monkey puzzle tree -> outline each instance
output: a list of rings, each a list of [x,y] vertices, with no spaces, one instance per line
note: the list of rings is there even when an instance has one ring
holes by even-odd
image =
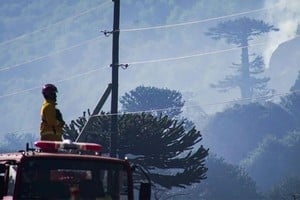
[[[132,91],[127,92],[120,98],[120,102],[124,111],[129,112],[139,112],[144,111],[151,112],[155,116],[164,115],[169,117],[169,118],[178,120],[182,121],[185,128],[189,128],[195,126],[193,122],[182,116],[181,116],[183,105],[184,107],[185,102],[183,99],[182,95],[179,91],[173,90],[167,88],[147,87],[143,86],[139,86]]]
[[[129,112],[144,111],[152,111],[152,115],[153,114],[157,116],[161,114],[170,116],[169,119],[179,115],[182,113],[182,108],[185,102],[183,101],[181,93],[175,90],[171,90],[166,88],[161,88],[151,87],[139,86],[131,91],[127,93],[127,92],[120,98],[120,102],[124,110]]]
[[[147,171],[152,181],[157,184],[165,188],[178,187],[184,187],[193,183],[198,182],[206,178],[205,175],[207,169],[204,162],[209,150],[202,146],[195,147],[202,139],[200,132],[193,127],[187,131],[184,127],[182,122],[161,115],[157,117],[150,114],[141,113],[143,114],[126,114],[118,117],[118,153],[119,157],[123,158],[127,156],[129,161],[140,166]],[[99,117],[90,117],[89,127],[85,128],[86,133],[82,141],[98,143],[104,146],[104,153],[109,152],[110,134],[110,127],[111,125],[110,116],[103,113]],[[88,116],[84,115],[64,128],[65,137],[72,139],[76,138],[86,123]],[[142,173],[136,178],[141,179]]]
[[[263,57],[258,55],[250,62],[249,55],[249,41],[250,41],[264,33],[267,33],[271,31],[278,31],[279,29],[262,21],[245,17],[237,19],[228,21],[218,24],[215,28],[211,28],[205,34],[216,40],[225,39],[227,43],[237,45],[242,48],[241,57],[241,63],[237,64],[233,64],[233,68],[236,68],[237,74],[233,75],[227,75],[223,81],[219,81],[218,84],[212,84],[212,87],[219,89],[221,91],[227,91],[232,88],[237,87],[240,89],[242,98],[251,98],[255,95],[266,95],[270,94],[274,91],[267,88],[267,83],[270,79],[266,77],[261,78],[261,77],[256,76],[264,72],[264,66]]]
[[[152,181],[164,188],[179,187],[184,187],[193,183],[198,182],[205,178],[205,174],[207,169],[204,164],[205,158],[208,154],[208,150],[198,144],[202,139],[200,132],[196,130],[194,124],[185,119],[176,120],[184,104],[181,93],[174,90],[140,86],[126,94],[120,100],[125,111],[138,111],[139,114],[124,114],[118,116],[118,136],[117,144],[119,157],[123,158],[126,156],[131,162],[140,166],[148,173]],[[83,116],[64,127],[64,137],[75,140],[84,126],[84,133],[80,134],[81,141],[91,142],[95,142],[103,145],[106,152],[110,152],[110,131],[111,124],[110,115],[103,113],[98,116],[93,116],[89,113]],[[142,110],[154,110],[154,113],[143,113]],[[142,173],[136,178],[141,179]],[[189,123],[189,127],[187,129],[187,123]]]

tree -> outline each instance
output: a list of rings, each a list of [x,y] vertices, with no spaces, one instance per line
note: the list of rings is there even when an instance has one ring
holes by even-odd
[[[8,133],[6,134],[5,134],[3,139],[0,144],[0,151],[1,153],[8,152],[15,152],[21,150],[25,150],[26,146],[26,141],[29,145],[33,146],[33,142],[38,140],[38,136],[34,134],[30,133],[21,134],[13,133]]]
[[[205,179],[205,174],[207,170],[204,162],[209,150],[201,146],[194,149],[195,144],[198,144],[202,139],[200,132],[193,127],[187,131],[183,126],[183,122],[179,122],[166,116],[154,116],[150,114],[143,113],[141,114],[127,114],[119,116],[118,121],[119,126],[118,155],[122,158],[127,156],[130,162],[142,166],[148,173],[153,182],[165,188],[178,187],[184,187],[191,184]],[[109,151],[109,146],[110,116],[103,113],[98,117],[90,117],[91,122],[90,126],[85,130],[89,133],[85,135],[84,141],[100,143],[104,146],[104,153]],[[87,116],[85,115],[65,127],[65,135],[71,138],[76,138],[79,132],[87,121]],[[136,177],[141,180],[141,173]]]
[[[300,72],[299,70],[297,79],[294,84],[291,88],[290,91],[294,91],[298,93],[300,92],[297,90],[300,90]]]
[[[237,64],[233,63],[233,69],[234,67],[237,73],[234,75],[229,75],[225,77],[225,80],[221,81],[217,84],[212,84],[212,87],[219,89],[221,91],[227,91],[237,86],[240,89],[242,98],[252,98],[256,95],[258,96],[263,95],[267,95],[273,93],[273,91],[267,88],[267,84],[270,79],[266,77],[261,78],[257,76],[264,72],[264,64],[262,56],[257,56],[250,62],[249,55],[249,51],[248,47],[250,41],[264,33],[267,33],[271,31],[278,31],[278,29],[261,21],[245,17],[234,20],[231,20],[218,24],[217,27],[211,28],[209,30],[206,34],[216,40],[225,39],[227,43],[236,45],[242,48],[241,57],[241,63]]]
[[[130,91],[129,93],[125,93],[125,95],[120,98],[120,102],[124,110],[128,112],[145,111],[152,111],[152,115],[153,114],[157,116],[161,114],[167,115],[171,118],[180,115],[182,112],[182,108],[185,102],[183,101],[181,93],[175,90],[171,90],[166,88],[162,90],[161,88],[140,86],[135,89]]]
[[[252,103],[243,105],[237,104],[224,110],[223,112],[216,113],[209,122],[204,129],[207,135],[206,140],[209,145],[208,147],[215,153],[223,157],[228,161],[232,163],[237,164],[246,157],[248,153],[255,149],[262,140],[268,134],[281,137],[287,132],[293,130],[297,126],[292,115],[283,108],[277,104],[270,102],[262,104],[260,103]]]
[[[255,183],[251,177],[244,170],[238,166],[227,163],[223,158],[219,158],[214,155],[210,155],[207,159],[206,163],[208,168],[207,179],[202,182],[198,184],[195,184],[185,189],[180,189],[180,193],[186,194],[184,199],[199,200],[197,199],[206,200],[231,200],[235,199],[250,200],[254,200],[262,199],[260,194],[257,192],[257,188]],[[182,197],[173,198],[177,200],[183,199]]]
[[[276,200],[289,199],[293,199],[295,200],[300,198],[300,180],[299,176],[287,176],[278,183],[274,185],[270,191],[271,192],[268,192],[267,196],[269,200]]]
[[[248,200],[259,199],[259,195],[256,190],[256,184],[251,178],[244,170],[239,167],[225,162],[224,159],[214,157],[210,157],[207,162],[208,169],[207,180],[201,184],[203,188],[201,191],[206,191],[202,194],[202,198],[206,200],[214,200],[212,199],[219,200],[219,199],[226,200],[239,199]]]
[[[290,175],[296,176],[300,176],[300,171],[299,173],[300,165],[299,155],[300,145],[300,131],[294,131],[289,133],[282,137],[269,136],[264,139],[249,155],[247,159],[242,162],[242,166],[246,169],[249,174],[256,182],[259,187],[264,190],[270,190],[274,184],[279,184],[282,179]]]
[[[282,97],[281,100],[280,105],[281,105],[293,116],[299,127],[300,119],[300,115],[299,111],[300,107],[300,90],[299,92],[300,86],[300,71],[297,79],[294,85],[292,86],[290,90],[292,93]]]
[[[182,97],[182,95],[179,91],[173,90],[166,88],[161,88],[151,87],[139,86],[128,93],[126,93],[120,98],[120,102],[124,111],[129,112],[137,112],[148,111],[152,113],[152,115],[158,116],[161,115],[165,115],[173,119],[179,120],[184,122],[183,124],[186,130],[196,125],[191,121],[184,117],[180,116],[183,107],[185,102]]]

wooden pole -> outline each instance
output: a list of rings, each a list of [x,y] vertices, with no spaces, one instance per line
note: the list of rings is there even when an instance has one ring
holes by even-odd
[[[113,28],[113,32],[112,53],[112,80],[111,111],[111,134],[110,149],[110,153],[112,157],[116,157],[117,155],[118,133],[118,114],[117,116],[118,110],[118,90],[119,58],[119,32],[120,10],[120,0],[112,0],[114,3],[114,9]]]

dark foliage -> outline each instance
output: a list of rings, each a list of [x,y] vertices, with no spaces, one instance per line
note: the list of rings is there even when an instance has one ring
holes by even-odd
[[[194,151],[193,150],[194,145],[200,142],[202,138],[200,132],[193,128],[188,131],[185,130],[182,122],[170,119],[166,116],[162,116],[156,117],[150,114],[141,113],[143,114],[130,114],[123,115],[118,118],[119,129],[118,152],[119,157],[127,156],[132,163],[142,166],[150,175],[152,181],[166,188],[177,187],[184,187],[191,184],[205,179],[205,173],[207,169],[204,162],[205,158],[208,154],[208,150],[201,146]],[[104,146],[104,153],[109,151],[110,127],[110,115],[102,115],[98,117],[90,117],[91,121],[86,129],[84,141],[100,143]],[[87,121],[87,116],[84,115],[77,120],[71,122],[71,124],[65,127],[66,136],[72,139],[76,138],[79,132],[83,127]]]

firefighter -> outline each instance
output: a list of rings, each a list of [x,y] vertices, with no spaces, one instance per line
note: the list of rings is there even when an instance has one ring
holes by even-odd
[[[45,84],[42,89],[42,93],[44,98],[44,102],[41,109],[41,119],[40,132],[41,140],[60,141],[62,141],[62,129],[65,123],[62,117],[62,115],[60,111],[56,107],[57,103],[56,102],[57,96],[56,94],[58,91],[56,86],[52,84]]]

